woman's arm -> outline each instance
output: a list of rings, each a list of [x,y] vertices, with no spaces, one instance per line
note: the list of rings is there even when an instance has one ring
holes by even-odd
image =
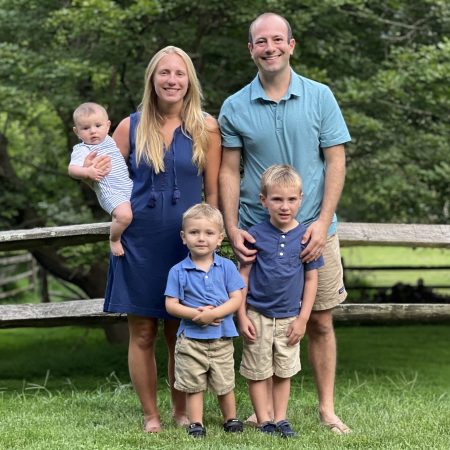
[[[128,161],[130,149],[129,146],[130,119],[129,117],[128,117],[121,121],[115,130],[112,136],[125,160]]]
[[[205,118],[209,134],[207,154],[203,177],[204,177],[204,183],[205,199],[207,203],[215,207],[219,207],[219,186],[218,184],[219,172],[221,161],[221,139],[220,132],[217,120],[209,115]]]

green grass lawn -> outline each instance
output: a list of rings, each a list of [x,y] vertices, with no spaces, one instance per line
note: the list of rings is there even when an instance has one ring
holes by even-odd
[[[176,428],[170,420],[170,405],[165,373],[165,350],[162,339],[158,347],[159,380],[159,402],[165,429],[158,437],[141,433],[142,419],[138,402],[130,386],[126,362],[126,346],[120,345],[112,346],[106,343],[102,330],[77,328],[0,330],[0,449],[272,449],[316,448],[325,449],[450,449],[450,344],[450,327],[442,325],[389,327],[337,327],[339,351],[336,396],[337,410],[354,430],[351,436],[335,436],[318,425],[316,396],[304,345],[302,355],[303,371],[293,379],[289,416],[294,426],[302,434],[296,440],[284,441],[277,437],[265,437],[248,428],[239,436],[227,436],[221,430],[221,419],[216,399],[207,394],[205,405],[205,424],[209,434],[202,442],[190,439],[184,430]],[[251,409],[244,380],[238,375],[236,392],[239,416],[244,419]],[[236,344],[236,360],[240,357],[240,340]]]
[[[343,247],[341,251],[345,266],[435,266],[450,266],[450,249],[392,247],[361,247]],[[399,282],[416,286],[418,280],[422,279],[426,286],[447,285],[449,288],[434,290],[437,294],[450,296],[450,275],[450,270],[422,270],[413,269],[405,271],[346,271],[347,285],[392,286]]]

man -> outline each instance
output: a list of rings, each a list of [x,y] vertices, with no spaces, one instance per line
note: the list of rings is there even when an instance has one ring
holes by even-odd
[[[227,99],[222,106],[219,119],[224,146],[220,177],[221,199],[227,233],[236,255],[243,264],[254,261],[256,251],[247,249],[244,241],[255,242],[245,230],[264,219],[265,213],[258,201],[258,185],[261,174],[269,166],[276,163],[290,164],[298,170],[304,182],[304,202],[296,219],[309,226],[302,242],[309,242],[300,256],[305,263],[324,256],[325,266],[319,270],[319,285],[315,305],[307,327],[309,354],[315,377],[319,401],[320,422],[338,435],[352,432],[334,412],[334,387],[336,363],[336,344],[332,320],[332,308],[344,301],[346,297],[336,229],[335,211],[344,185],[345,175],[345,143],[351,139],[336,100],[327,86],[297,75],[290,67],[290,56],[294,53],[295,44],[289,23],[281,16],[265,12],[250,25],[248,49],[258,71],[256,78],[248,85]],[[241,153],[245,170],[241,182],[240,178]]]

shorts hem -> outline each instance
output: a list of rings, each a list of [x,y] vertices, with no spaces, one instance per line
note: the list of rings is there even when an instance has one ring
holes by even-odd
[[[288,371],[283,371],[279,372],[275,371],[274,374],[276,376],[279,378],[284,378],[282,379],[291,378],[301,371],[301,368],[295,368],[295,369]]]
[[[207,389],[207,387],[202,387],[198,386],[194,388],[188,388],[184,386],[181,385],[181,387],[175,380],[174,387],[177,390],[185,393],[192,394],[201,392],[205,392]]]
[[[243,377],[249,380],[256,381],[261,381],[272,377],[273,373],[273,371],[262,373],[255,373],[242,368],[238,371]]]
[[[344,293],[346,294],[341,297],[335,299],[324,304],[313,305],[312,311],[321,311],[330,310],[341,304],[346,300],[347,296],[347,292]]]
[[[211,389],[211,388],[209,389],[217,395],[220,396],[225,395],[231,392],[235,389],[235,385],[233,385],[230,387],[224,388],[219,391]]]

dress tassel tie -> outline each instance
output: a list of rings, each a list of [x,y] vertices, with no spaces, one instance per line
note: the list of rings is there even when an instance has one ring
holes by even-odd
[[[172,204],[177,204],[181,197],[181,192],[178,187],[177,182],[176,166],[175,147],[175,139],[174,139],[172,144],[173,164],[174,187],[174,188],[172,196]]]
[[[151,178],[152,184],[151,189],[149,203],[148,203],[150,208],[154,208],[156,205],[157,196],[154,187],[154,173],[152,168]]]

